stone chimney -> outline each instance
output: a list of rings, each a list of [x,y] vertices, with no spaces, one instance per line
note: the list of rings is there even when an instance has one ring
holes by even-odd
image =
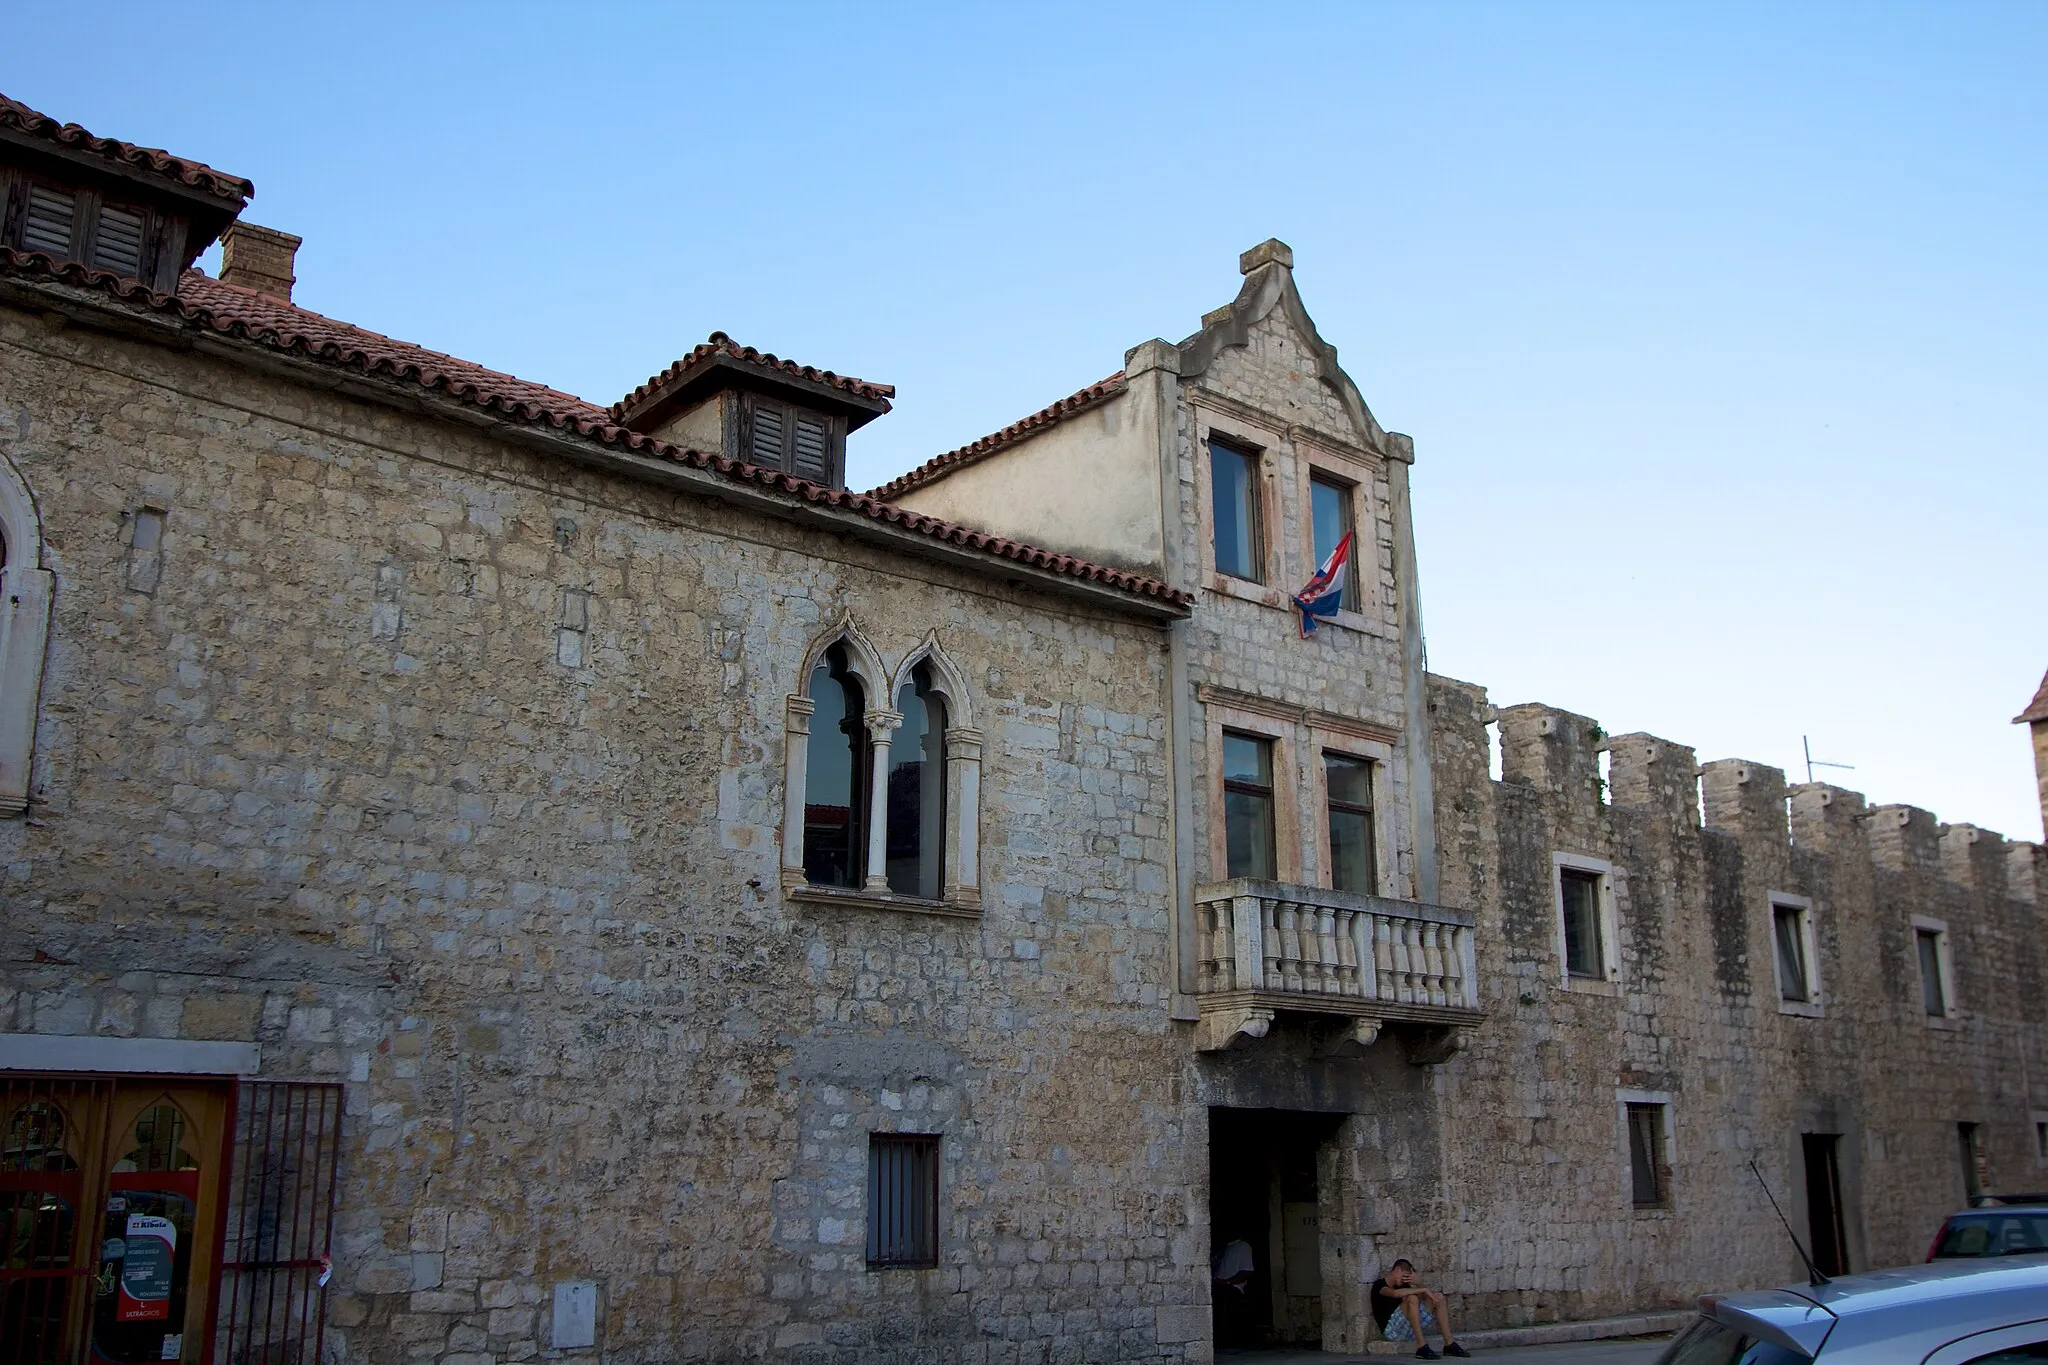
[[[303,241],[300,237],[238,220],[229,225],[221,235],[222,253],[221,281],[289,302],[295,282],[294,265],[296,251]]]
[[[2012,723],[2030,725],[2033,743],[2044,829],[2044,836],[2048,836],[2048,675],[2044,675],[2042,684],[2028,707]]]

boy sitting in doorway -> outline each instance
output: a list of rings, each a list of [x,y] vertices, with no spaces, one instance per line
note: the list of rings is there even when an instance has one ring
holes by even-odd
[[[1425,1334],[1433,1329],[1440,1335],[1445,1356],[1465,1358],[1471,1354],[1455,1340],[1444,1297],[1437,1291],[1416,1283],[1414,1267],[1407,1258],[1397,1259],[1382,1277],[1374,1282],[1371,1289],[1371,1308],[1384,1338],[1390,1342],[1415,1342],[1417,1359],[1439,1359],[1439,1354],[1426,1343]]]

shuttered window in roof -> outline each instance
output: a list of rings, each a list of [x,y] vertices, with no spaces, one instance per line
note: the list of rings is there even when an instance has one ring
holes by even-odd
[[[58,257],[70,256],[76,201],[74,194],[42,184],[33,184],[28,187],[22,230],[22,246],[24,250],[45,252]]]
[[[90,264],[97,268],[128,276],[140,275],[144,221],[140,212],[103,205],[98,213]]]
[[[790,471],[806,478],[822,483],[830,481],[830,429],[827,419],[798,411],[795,415],[790,465]]]
[[[842,432],[836,417],[753,393],[745,397],[745,421],[739,447],[742,458],[756,465],[786,471],[829,486],[841,486]]]
[[[783,449],[786,433],[784,410],[777,404],[756,400],[753,406],[751,438],[748,457],[750,462],[772,468],[781,468],[783,464]]]

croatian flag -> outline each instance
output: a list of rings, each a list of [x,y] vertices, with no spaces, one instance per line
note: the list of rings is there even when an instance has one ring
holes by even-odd
[[[1334,617],[1339,610],[1346,581],[1354,534],[1347,532],[1316,573],[1292,599],[1300,614],[1301,638],[1307,638],[1316,632],[1318,618]]]

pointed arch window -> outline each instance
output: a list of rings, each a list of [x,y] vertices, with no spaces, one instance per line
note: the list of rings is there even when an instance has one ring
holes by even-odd
[[[806,696],[811,706],[811,743],[805,783],[802,832],[803,872],[808,884],[852,888],[862,885],[867,836],[862,788],[867,768],[865,698],[859,680],[849,669],[844,646],[833,645],[812,671]]]
[[[939,911],[979,913],[978,841],[980,732],[971,726],[972,705],[962,678],[931,633],[892,673],[849,618],[808,655],[804,691],[788,696],[782,882],[787,892],[858,893]]]
[[[928,664],[918,664],[898,692],[896,709],[903,718],[890,742],[889,771],[887,786],[887,880],[892,892],[937,900],[943,897],[946,768],[944,751],[945,707],[943,696],[933,688]]]

